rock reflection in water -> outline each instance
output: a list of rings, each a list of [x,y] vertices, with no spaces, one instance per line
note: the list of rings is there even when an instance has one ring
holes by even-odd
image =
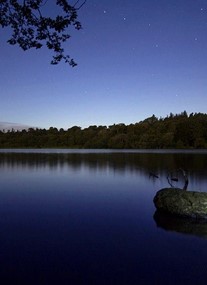
[[[157,227],[161,228],[167,231],[171,231],[180,233],[185,234],[192,235],[204,238],[207,238],[207,220],[199,220],[188,218],[177,217],[172,215],[161,212],[157,210],[154,215],[154,219],[156,223]]]

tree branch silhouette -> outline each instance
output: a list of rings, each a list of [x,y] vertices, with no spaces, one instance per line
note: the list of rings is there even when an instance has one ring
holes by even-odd
[[[47,5],[49,0],[26,0],[22,1],[14,0],[1,0],[0,5],[0,28],[10,27],[12,31],[11,39],[9,37],[8,43],[12,45],[17,45],[24,50],[27,50],[33,48],[40,49],[45,45],[48,49],[53,51],[54,54],[50,64],[58,64],[61,60],[73,67],[78,64],[67,53],[66,55],[63,46],[63,44],[72,37],[68,34],[67,30],[69,26],[73,26],[76,30],[80,30],[82,26],[78,19],[77,11],[86,3],[86,0],[80,3],[80,0],[76,2],[73,6],[69,4],[68,0],[56,0],[56,6],[60,8],[60,13],[54,17],[44,16],[42,11],[42,7]]]

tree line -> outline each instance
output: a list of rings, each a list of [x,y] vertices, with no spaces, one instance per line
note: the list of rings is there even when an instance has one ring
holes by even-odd
[[[122,123],[108,126],[98,126],[94,125],[83,129],[78,126],[74,126],[66,130],[53,127],[48,129],[30,128],[27,130],[17,131],[13,130],[9,131],[0,130],[0,148],[80,148],[103,149],[183,149],[188,148],[192,149],[207,148],[207,114],[199,113],[191,113],[189,116],[186,111],[175,115],[171,113],[166,118],[158,118],[154,115],[144,120],[134,124],[126,125]]]

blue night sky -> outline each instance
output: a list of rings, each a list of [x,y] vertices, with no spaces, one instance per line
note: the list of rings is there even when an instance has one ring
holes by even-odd
[[[18,46],[10,46],[6,42],[10,34],[9,29],[0,29],[0,87],[0,122],[12,122],[42,128],[57,127],[66,129],[75,125],[85,128],[91,125],[109,125],[121,123],[129,124],[138,122],[154,114],[158,117],[164,117],[171,113],[179,113],[185,110],[189,113],[194,112],[207,113],[207,0],[199,0],[88,0],[79,12],[79,19],[83,26],[82,31],[75,31],[71,28],[72,37],[64,48],[78,64],[74,69],[63,63],[55,66],[49,65],[53,54],[45,48],[23,52]]]

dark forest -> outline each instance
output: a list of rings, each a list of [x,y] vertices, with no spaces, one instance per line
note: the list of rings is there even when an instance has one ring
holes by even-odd
[[[0,130],[0,148],[73,148],[106,149],[186,149],[192,149],[207,148],[207,114],[199,113],[191,113],[189,116],[186,111],[185,111],[179,114],[171,114],[164,118],[158,118],[154,115],[144,120],[134,124],[126,125],[122,123],[108,126],[90,126],[87,128],[82,129],[78,126],[74,126],[66,130],[53,127],[48,129],[32,128],[20,131],[12,130],[8,131]]]

